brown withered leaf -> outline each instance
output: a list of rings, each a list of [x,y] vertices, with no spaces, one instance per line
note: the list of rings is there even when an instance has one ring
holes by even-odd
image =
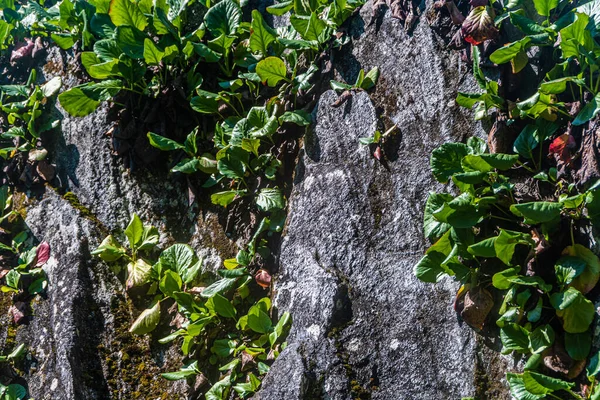
[[[536,255],[538,255],[550,248],[550,244],[548,242],[542,233],[541,235],[537,228],[533,228],[531,232],[532,238],[535,244],[535,248],[534,250]]]
[[[343,104],[350,98],[352,97],[352,91],[348,90],[345,90],[338,98],[338,99],[331,104],[332,107],[337,108],[341,106]]]
[[[553,346],[545,350],[542,354],[544,365],[551,370],[566,376],[572,376],[575,372],[577,377],[581,371],[578,366],[578,362],[574,360],[570,357],[562,344],[560,340],[556,340],[553,345]],[[584,368],[585,366],[585,360],[584,362]]]
[[[55,176],[55,174],[56,168],[45,160],[43,160],[38,162],[36,167],[36,171],[40,177],[44,180],[48,182],[52,180]]]
[[[270,274],[264,269],[259,269],[255,275],[255,280],[258,285],[266,289],[270,287],[272,278]]]
[[[243,371],[254,368],[255,367],[256,363],[252,355],[251,355],[245,351],[243,351],[241,355],[241,370]]]
[[[598,149],[600,148],[600,130],[597,124],[593,123],[589,128],[584,130],[582,135],[581,152],[581,166],[577,173],[580,185],[585,186],[600,179],[600,153]]]
[[[495,38],[499,33],[498,29],[495,26],[494,21],[495,13],[491,7],[481,6],[472,9],[470,13],[464,21],[461,29],[464,35],[466,41],[474,45],[478,45],[487,40]]]
[[[188,293],[196,295],[200,295],[205,288],[206,287],[194,287],[192,288],[187,290]]]
[[[478,331],[482,329],[486,319],[494,304],[492,296],[487,290],[479,287],[475,287],[467,292],[464,299],[464,305],[461,316],[467,324]]]
[[[0,269],[0,279],[4,278],[8,273],[9,271],[10,273],[10,269]]]
[[[460,25],[464,22],[465,18],[463,14],[459,11],[454,2],[455,1],[449,1],[445,3],[445,4],[450,14],[451,19],[453,24],[456,25]]]

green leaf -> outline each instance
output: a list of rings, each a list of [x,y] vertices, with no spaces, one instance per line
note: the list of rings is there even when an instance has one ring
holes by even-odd
[[[500,234],[495,241],[494,246],[497,256],[501,261],[507,265],[511,265],[511,261],[516,247],[519,244],[532,246],[532,241],[530,235],[519,232],[501,229]]]
[[[235,308],[228,299],[221,295],[216,293],[206,302],[206,306],[210,309],[212,309],[219,315],[226,318],[235,318],[237,313]]]
[[[527,35],[534,35],[541,34],[545,33],[545,28],[542,26],[537,24],[532,20],[522,15],[517,12],[510,12],[509,14],[512,24],[523,32]]]
[[[114,25],[118,27],[124,25],[134,27],[141,31],[145,29],[148,23],[146,18],[136,3],[129,0],[111,0],[109,11],[108,13]]]
[[[19,283],[21,275],[17,270],[13,269],[7,273],[5,277],[6,285],[10,288],[17,290],[19,289]]]
[[[222,34],[227,35],[234,35],[242,19],[242,13],[240,7],[234,1],[228,0],[223,0],[210,8],[204,17],[204,22],[207,28],[215,37]]]
[[[172,168],[172,172],[179,172],[187,174],[191,174],[199,171],[200,161],[196,158],[185,158]]]
[[[100,246],[91,252],[92,255],[99,255],[102,260],[108,262],[116,261],[126,254],[126,250],[116,241],[112,235],[108,235],[102,242]]]
[[[184,379],[190,376],[196,375],[200,372],[198,368],[198,360],[188,364],[183,367],[178,371],[169,373],[162,373],[161,376],[166,379],[171,381]]]
[[[156,304],[151,308],[144,310],[129,329],[129,332],[136,334],[141,335],[148,333],[154,330],[158,324],[160,320],[160,302],[156,302]]]
[[[322,42],[321,34],[324,32],[327,27],[326,23],[320,19],[316,13],[313,11],[309,17],[298,15],[293,15],[289,18],[292,25],[304,40],[311,41],[317,41]]]
[[[457,173],[463,172],[461,162],[464,157],[468,155],[468,148],[465,144],[459,143],[446,143],[433,151],[431,156],[430,163],[431,169],[434,176],[440,183],[447,183],[449,178],[453,175]]]
[[[71,34],[52,33],[51,38],[61,49],[66,50],[72,48],[76,41],[76,38]],[[0,25],[3,22],[5,21],[0,21]]]
[[[461,164],[463,170],[468,171],[490,172],[495,169],[501,170],[503,171],[512,168],[518,160],[518,155],[513,155],[496,153],[494,154],[467,155],[462,159]]]
[[[181,278],[177,272],[170,270],[165,270],[162,278],[159,283],[159,288],[163,294],[170,298],[173,294],[173,292],[177,292],[181,291],[182,285],[183,283]]]
[[[556,277],[558,282],[566,285],[571,283],[573,279],[580,275],[585,270],[586,266],[586,262],[582,259],[578,257],[570,256],[563,256],[556,262],[555,267],[555,271]]]
[[[165,53],[158,48],[151,39],[145,37],[144,41],[144,45],[143,56],[147,64],[152,65],[158,65],[161,61],[165,54]]]
[[[241,194],[241,191],[233,190],[228,191],[218,192],[211,195],[211,201],[213,204],[220,205],[226,207],[233,202],[236,197]]]
[[[540,91],[550,94],[559,94],[563,92],[567,89],[567,83],[570,82],[576,83],[578,85],[583,87],[585,85],[585,81],[581,79],[574,77],[565,77],[553,80],[544,82],[540,85]]]
[[[596,117],[600,111],[600,93],[599,93],[587,103],[585,105],[581,110],[575,119],[572,124],[576,126],[581,125]]]
[[[517,41],[516,41],[498,49],[491,54],[489,58],[493,63],[498,64],[503,64],[512,60],[516,57],[518,53],[528,48],[532,38],[526,37],[522,39]]]
[[[434,213],[446,203],[452,201],[453,197],[449,194],[431,192],[426,203],[424,213],[424,221],[423,225],[425,237],[432,239],[440,237],[451,228],[451,225],[439,221],[434,217]]]
[[[530,392],[526,389],[525,384],[521,375],[510,373],[505,374],[509,383],[510,391],[512,395],[515,400],[535,400],[540,399],[546,397],[545,394],[534,394]]]
[[[552,10],[558,6],[559,0],[533,0],[535,8],[539,15],[549,17]]]
[[[87,115],[96,110],[100,103],[110,99],[120,91],[122,86],[120,80],[106,80],[98,83],[90,83],[77,86],[61,93],[58,98],[61,105],[70,115],[79,117]]]
[[[152,266],[144,261],[143,259],[139,258],[134,262],[129,262],[127,266],[128,272],[128,276],[126,286],[128,289],[136,286],[140,286],[148,282],[150,277],[151,273]]]
[[[264,55],[268,55],[268,46],[273,42],[274,42],[277,36],[277,32],[267,25],[264,20],[261,13],[257,10],[252,10],[251,34],[249,43],[250,49],[254,52],[259,52]]]
[[[217,281],[212,284],[203,290],[201,294],[202,297],[208,298],[212,297],[215,293],[223,293],[233,289],[238,280],[237,276],[236,278],[224,278]]]
[[[534,125],[528,124],[522,131],[517,138],[514,143],[514,151],[518,153],[521,156],[528,159],[533,159],[533,150],[539,145],[539,141],[537,135],[537,127]]]
[[[495,273],[492,278],[492,282],[494,287],[501,290],[509,289],[513,283],[509,278],[513,278],[517,276],[521,268],[510,268],[505,270]]]
[[[546,376],[536,372],[530,371],[525,371],[523,374],[523,379],[525,386],[530,392],[543,394],[550,393],[554,391],[570,389],[574,386],[574,383],[566,382],[559,379]]]
[[[592,302],[584,297],[577,289],[572,288],[568,288],[565,292],[553,294],[550,298],[550,302],[556,310],[557,316],[562,320],[563,328],[567,333],[581,333],[587,331],[595,315],[595,308]]]
[[[160,256],[160,262],[164,270],[165,269],[169,269],[177,272],[184,281],[188,281],[187,278],[190,269],[194,264],[197,258],[193,249],[189,245],[178,243],[171,246],[162,252]]]
[[[214,114],[218,113],[219,107],[218,96],[217,94],[204,91],[200,91],[199,96],[193,96],[190,102],[192,109],[200,113],[207,114]]]
[[[575,360],[586,360],[590,352],[592,344],[592,337],[590,332],[583,332],[581,333],[565,333],[565,348],[568,352],[569,356]]]
[[[100,62],[106,62],[111,61],[120,57],[123,52],[119,47],[117,43],[114,39],[105,39],[97,41],[94,45],[94,50],[93,54],[97,56]]]
[[[136,249],[138,244],[141,240],[144,230],[143,224],[140,218],[134,213],[126,229],[125,230],[125,234],[128,239],[129,245],[131,249]]]
[[[253,306],[248,313],[248,326],[254,331],[258,333],[270,333],[272,326],[272,322],[269,316],[262,310],[258,306]]]
[[[263,188],[259,193],[256,200],[257,205],[260,210],[264,212],[270,212],[285,209],[285,202],[282,192],[277,188]]]
[[[590,379],[592,377],[597,377],[600,372],[600,352],[596,352],[591,358],[588,365],[586,369],[587,375]]]
[[[300,126],[309,126],[312,120],[312,115],[302,110],[297,110],[295,111],[287,111],[279,117],[279,123],[282,124],[286,122],[293,123]]]
[[[543,325],[536,328],[529,336],[529,349],[532,354],[541,354],[545,349],[550,347],[553,345],[555,338],[555,333],[553,329],[550,325]]]
[[[186,148],[181,144],[173,140],[169,139],[157,134],[148,131],[147,136],[149,141],[152,146],[164,151],[170,151],[180,149]]]
[[[501,352],[504,354],[510,353],[512,351],[524,352],[529,351],[529,332],[524,328],[517,324],[513,323],[509,323],[500,329],[500,336],[503,347]]]
[[[360,87],[364,90],[368,90],[375,86],[378,80],[380,73],[379,69],[378,67],[374,67],[365,75],[363,80],[361,83]]]
[[[239,147],[228,147],[223,153],[222,157],[218,159],[217,165],[220,173],[224,176],[231,179],[239,179],[244,178],[248,160],[248,152]]]
[[[267,57],[259,62],[256,67],[256,72],[259,76],[262,82],[267,84],[268,86],[272,87],[276,86],[279,81],[283,80],[287,80],[287,70],[284,62],[280,58],[276,57]]]
[[[511,205],[510,211],[514,214],[525,219],[524,222],[527,224],[535,224],[552,221],[558,218],[563,207],[562,203],[541,201],[542,202],[531,202]]]
[[[600,259],[588,248],[580,244],[576,244],[573,246],[569,246],[563,250],[563,254],[579,258],[584,261],[586,265],[584,270],[571,281],[570,286],[578,290],[583,293],[587,293],[595,287],[600,277]]]
[[[496,257],[495,242],[497,238],[493,237],[491,238],[485,239],[479,242],[469,246],[467,250],[471,254],[475,256],[487,258],[492,258]]]
[[[148,37],[147,35],[134,27],[130,26],[120,26],[116,28],[115,38],[118,45],[126,55],[134,59],[143,59],[145,50],[145,42]]]
[[[294,7],[293,2],[293,1],[289,0],[291,1],[284,1],[270,6],[266,8],[266,11],[271,14],[276,16],[280,16],[286,13]]]

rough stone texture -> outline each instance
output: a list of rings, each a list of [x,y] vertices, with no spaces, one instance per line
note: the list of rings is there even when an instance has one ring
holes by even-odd
[[[360,91],[337,110],[329,106],[337,97],[332,91],[323,94],[314,113],[317,123],[306,138],[295,177],[287,229],[282,246],[275,298],[279,312],[291,311],[294,321],[288,347],[272,367],[257,398],[267,400],[376,398],[380,399],[455,399],[476,394],[480,400],[507,398],[500,381],[503,359],[487,364],[470,329],[459,324],[451,306],[456,286],[448,280],[436,286],[418,283],[411,270],[426,246],[421,227],[423,205],[428,192],[436,187],[428,169],[430,151],[443,142],[458,140],[480,132],[469,112],[458,109],[453,100],[458,89],[469,90],[473,85],[457,53],[450,53],[422,19],[411,37],[405,33],[401,23],[387,15],[370,25],[370,2],[351,22],[352,44],[333,59],[336,74],[352,83],[360,68],[380,67],[382,76],[372,98]],[[184,398],[185,387],[159,379],[157,373],[178,365],[177,351],[142,338],[135,339],[125,331],[141,309],[126,299],[124,288],[115,274],[89,254],[107,232],[123,229],[133,211],[160,228],[162,245],[177,240],[191,243],[212,269],[234,254],[235,244],[228,239],[213,211],[191,212],[185,181],[169,176],[128,170],[111,151],[105,108],[92,115],[76,119],[63,114],[62,131],[50,149],[63,187],[74,194],[66,197],[48,188],[42,199],[30,201],[26,220],[37,240],[51,243],[52,257],[46,268],[49,278],[47,298],[34,302],[31,323],[17,329],[17,341],[27,344],[32,352],[31,365],[37,367],[26,377],[31,396],[37,399],[127,399]],[[358,137],[371,136],[380,124],[398,124],[399,132],[385,148],[388,168],[376,161],[366,147],[358,145]],[[78,83],[70,56],[53,49],[43,72],[48,76],[62,74],[66,88]],[[487,395],[489,381],[496,381],[494,395]]]
[[[110,399],[184,399],[188,388],[183,381],[175,384],[161,378],[158,373],[178,369],[181,364],[180,351],[145,337],[136,337],[126,331],[147,303],[132,303],[117,275],[90,253],[108,233],[114,233],[125,243],[122,231],[135,211],[144,221],[159,227],[163,248],[175,241],[189,242],[204,259],[207,269],[222,265],[222,259],[234,255],[236,247],[226,236],[216,214],[209,209],[195,214],[190,207],[186,180],[158,172],[133,171],[123,165],[123,161],[112,152],[110,139],[105,133],[113,126],[107,119],[107,109],[103,108],[85,118],[73,118],[57,107],[56,112],[61,114],[62,131],[51,141],[49,148],[60,179],[59,190],[48,187],[41,199],[29,198],[26,222],[37,240],[50,242],[52,257],[45,267],[49,283],[46,297],[33,301],[31,322],[16,329],[16,343],[26,343],[30,352],[27,363],[32,367],[25,379],[31,397],[39,400]],[[65,88],[78,84],[70,56],[53,48],[42,70],[46,76],[62,75]]]
[[[379,24],[369,25],[371,11],[368,4],[352,22],[350,31],[354,38],[350,53],[338,53],[334,66],[345,80],[352,83],[359,70],[379,66],[381,77],[372,101],[366,93],[360,91],[338,109],[330,106],[338,97],[332,90],[323,94],[315,111],[316,125],[306,138],[291,197],[287,231],[282,245],[275,303],[281,312],[290,311],[294,319],[288,347],[276,361],[257,398],[262,399],[457,399],[466,396],[495,399],[509,398],[502,384],[495,384],[493,395],[489,394],[487,374],[504,368],[505,361],[499,358],[490,364],[487,357],[480,357],[475,337],[469,328],[460,324],[452,307],[456,286],[449,280],[435,286],[421,283],[413,276],[412,267],[422,256],[427,244],[422,235],[422,214],[427,193],[437,187],[429,171],[430,152],[441,143],[458,140],[481,132],[469,113],[459,109],[454,102],[457,89],[468,90],[472,84],[458,55],[447,50],[423,20],[411,37],[405,33],[400,22],[386,15]],[[358,143],[358,138],[372,136],[378,125],[377,110],[385,121],[399,125],[397,137],[386,145],[387,167],[373,158],[368,149]]]

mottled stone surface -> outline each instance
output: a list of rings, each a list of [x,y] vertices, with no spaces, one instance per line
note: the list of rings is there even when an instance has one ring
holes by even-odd
[[[437,285],[423,284],[413,276],[412,267],[419,260],[427,246],[422,233],[423,208],[428,192],[437,188],[429,170],[429,157],[432,150],[444,142],[459,140],[482,132],[469,113],[454,104],[457,90],[470,90],[472,83],[457,53],[449,52],[423,19],[411,36],[404,32],[401,23],[387,15],[377,24],[369,25],[371,10],[368,4],[352,21],[350,31],[353,36],[349,51],[338,53],[334,62],[337,73],[351,83],[361,68],[380,67],[381,78],[372,97],[360,91],[339,108],[331,107],[337,96],[332,90],[323,94],[315,111],[316,124],[305,139],[305,145],[296,174],[287,228],[281,251],[281,264],[276,286],[276,304],[281,312],[290,311],[294,317],[290,346],[275,363],[257,398],[262,399],[457,399],[468,396],[495,399],[509,398],[502,383],[504,360],[481,355],[481,347],[470,329],[458,321],[452,305],[457,286],[448,280]],[[388,125],[397,124],[398,133],[384,148],[387,161],[380,164],[357,139],[374,135],[379,117]]]

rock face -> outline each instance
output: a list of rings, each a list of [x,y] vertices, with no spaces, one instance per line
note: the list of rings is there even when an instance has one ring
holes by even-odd
[[[421,21],[411,37],[405,33],[400,22],[386,15],[380,26],[368,25],[371,13],[368,6],[352,22],[351,32],[356,32],[351,54],[339,54],[335,64],[341,76],[352,82],[359,70],[379,66],[381,75],[373,103],[365,92],[357,92],[340,108],[331,107],[338,95],[331,91],[323,94],[314,113],[316,124],[305,140],[305,146],[296,173],[287,228],[281,250],[280,271],[276,286],[276,304],[281,312],[290,311],[294,319],[288,347],[274,364],[258,399],[457,399],[478,394],[477,398],[508,398],[505,390],[495,390],[493,396],[486,394],[491,388],[485,377],[498,367],[480,362],[479,346],[470,328],[460,325],[452,308],[456,288],[449,280],[437,285],[422,284],[413,276],[412,267],[422,257],[426,244],[422,232],[423,208],[428,192],[436,187],[429,170],[429,154],[440,144],[476,134],[479,130],[468,114],[456,108],[453,100],[461,84],[460,57],[444,49],[425,21]],[[359,137],[371,137],[379,125],[377,111],[383,111],[383,119],[398,125],[398,133],[383,146],[387,159],[380,163],[358,141]]]
[[[451,305],[456,288],[449,280],[436,286],[422,284],[413,277],[412,267],[426,248],[421,229],[423,206],[428,192],[436,187],[428,168],[430,151],[444,142],[459,140],[480,131],[468,112],[458,109],[453,101],[459,88],[467,90],[472,84],[458,54],[448,51],[423,19],[410,37],[401,23],[387,14],[371,25],[369,4],[351,22],[352,44],[336,55],[333,64],[337,74],[352,83],[361,68],[380,67],[382,77],[373,95],[358,91],[338,109],[331,106],[338,96],[330,90],[322,95],[314,113],[316,124],[306,136],[296,171],[288,221],[281,248],[275,300],[279,312],[290,311],[294,320],[288,347],[272,367],[257,398],[262,400],[327,399],[456,399],[477,394],[480,399],[507,399],[506,390],[490,391],[502,363],[483,363],[479,345],[468,327],[459,325]],[[126,330],[146,304],[132,304],[116,274],[89,253],[107,233],[125,227],[132,212],[160,228],[163,245],[175,240],[191,243],[212,269],[235,254],[236,245],[227,238],[215,212],[206,209],[193,218],[184,179],[129,171],[111,151],[105,109],[79,120],[63,114],[62,133],[50,148],[65,195],[48,188],[42,199],[28,201],[27,222],[37,240],[50,242],[53,256],[46,267],[49,279],[47,298],[34,302],[31,322],[4,336],[27,344],[32,353],[28,363],[35,367],[26,378],[30,395],[36,399],[185,399],[187,387],[162,380],[157,373],[179,366],[178,351],[148,338],[133,338]],[[397,123],[398,131],[384,146],[384,162],[378,162],[358,140]],[[63,75],[66,87],[75,84],[69,59],[52,52],[44,73]]]

